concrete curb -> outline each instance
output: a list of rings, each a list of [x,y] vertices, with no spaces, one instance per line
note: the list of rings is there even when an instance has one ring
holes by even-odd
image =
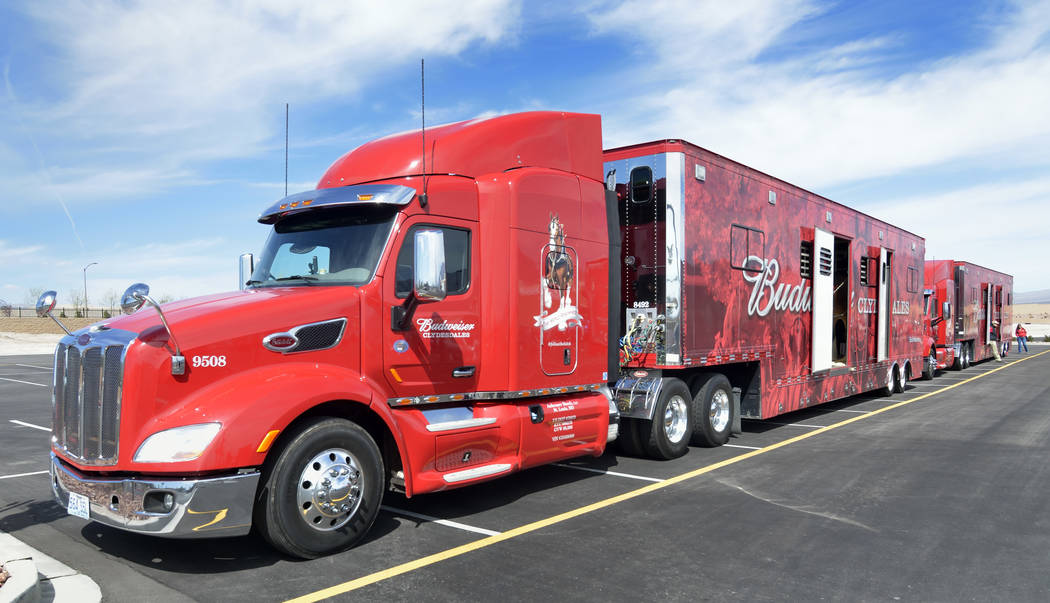
[[[89,577],[80,573],[55,559],[29,546],[8,534],[0,532],[0,559],[11,576],[0,590],[0,603],[35,603],[39,601],[52,601],[57,602],[70,601],[95,603],[101,601],[101,591],[98,585]]]
[[[10,576],[0,589],[0,603],[36,603],[39,599],[39,578],[34,561],[30,559],[7,560],[3,564]]]

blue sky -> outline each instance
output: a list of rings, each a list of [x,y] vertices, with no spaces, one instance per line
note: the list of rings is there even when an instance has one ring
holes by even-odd
[[[927,257],[963,259],[1014,274],[1016,291],[1050,289],[1050,272],[1043,267],[1050,245],[1050,3],[994,2],[641,1],[525,2],[494,0],[293,3],[288,1],[151,3],[54,1],[0,3],[0,299],[26,304],[33,288],[57,288],[61,304],[82,293],[85,264],[92,305],[111,299],[133,281],[148,282],[157,297],[179,298],[236,288],[237,254],[260,249],[268,230],[254,221],[264,207],[284,194],[284,103],[291,103],[289,192],[311,189],[330,162],[370,138],[419,127],[419,58],[426,57],[428,125],[521,110],[549,109],[602,113],[606,146],[680,137],[927,237]]]

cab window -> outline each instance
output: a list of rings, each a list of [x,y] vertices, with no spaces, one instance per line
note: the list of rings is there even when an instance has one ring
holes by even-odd
[[[415,231],[422,229],[437,229],[443,232],[445,252],[447,295],[463,294],[469,289],[470,279],[470,231],[462,229],[430,225],[416,225],[409,230],[399,251],[397,260],[395,282],[395,295],[399,298],[407,298],[413,289]]]

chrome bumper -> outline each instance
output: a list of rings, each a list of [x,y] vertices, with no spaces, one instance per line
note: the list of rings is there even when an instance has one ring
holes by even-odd
[[[252,506],[260,474],[256,471],[228,476],[197,479],[169,479],[100,478],[88,477],[62,461],[52,451],[50,472],[53,494],[62,506],[68,508],[70,492],[88,496],[90,518],[102,524],[135,532],[175,538],[195,538],[245,535],[251,530]],[[162,502],[168,493],[172,496],[171,510],[164,511]]]

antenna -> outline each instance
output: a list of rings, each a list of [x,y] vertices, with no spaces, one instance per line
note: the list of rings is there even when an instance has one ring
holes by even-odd
[[[285,196],[289,195],[288,194],[288,151],[289,143],[288,145],[289,135],[289,105],[290,104],[286,103],[286,129],[285,162]]]
[[[419,195],[419,199],[421,207],[426,207],[428,202],[427,193],[426,160],[425,118],[425,68],[424,59],[421,57],[421,124],[422,146],[422,186],[423,192]]]

